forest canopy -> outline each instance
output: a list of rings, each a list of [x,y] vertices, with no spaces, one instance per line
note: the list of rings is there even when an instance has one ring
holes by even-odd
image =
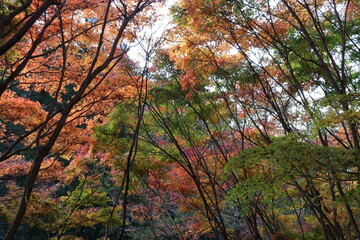
[[[353,240],[360,239],[360,15],[359,0],[176,0],[5,0],[0,2],[0,239],[123,239],[280,240]]]

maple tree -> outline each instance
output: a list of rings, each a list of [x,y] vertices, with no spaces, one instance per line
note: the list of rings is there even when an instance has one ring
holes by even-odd
[[[28,207],[28,215],[36,216],[33,202],[29,208],[29,203],[38,200],[35,193],[30,197],[35,186],[40,193],[51,195],[57,186],[49,192],[44,190],[41,181],[50,183],[63,182],[66,175],[67,161],[75,162],[88,152],[91,144],[91,127],[111,110],[116,102],[136,95],[135,89],[136,83],[129,72],[129,66],[133,65],[126,55],[129,49],[128,45],[136,39],[136,32],[154,20],[152,5],[159,1],[140,0],[136,1],[28,1],[4,2],[1,6],[1,32],[3,36],[1,42],[1,86],[0,90],[1,100],[1,130],[2,134],[1,145],[1,161],[4,179],[15,179],[26,176],[26,182],[13,185],[14,180],[8,181],[7,188],[11,190],[11,194],[5,195],[6,200],[19,194],[19,186],[24,188],[17,211],[7,214],[8,221],[13,220],[4,239],[12,239],[18,229]],[[59,238],[70,223],[66,223],[75,214],[80,214],[76,210],[81,207],[79,200],[64,223],[63,230],[56,230]],[[88,177],[79,191],[90,195],[103,193],[93,191]],[[73,208],[67,203],[64,208]],[[68,193],[75,196],[80,193]],[[3,205],[4,211],[9,206]],[[97,209],[93,214],[98,214]],[[17,204],[11,201],[11,205]],[[35,185],[37,179],[39,184]]]
[[[207,96],[218,92],[218,101],[222,101],[231,114],[232,129],[242,136],[245,150],[251,146],[265,147],[274,141],[274,136],[296,134],[316,145],[349,149],[359,149],[358,139],[358,84],[357,69],[351,65],[358,60],[359,46],[355,36],[358,22],[354,14],[358,12],[358,5],[352,1],[332,1],[280,1],[273,3],[266,1],[181,1],[174,9],[176,25],[172,34],[175,43],[168,53],[177,66],[185,72],[179,79],[183,89],[188,92],[188,98],[196,98],[199,94]],[[348,199],[344,190],[357,191],[351,187],[358,175],[351,170],[348,174],[357,176],[349,182],[333,173],[345,172],[339,168],[325,171],[326,183],[320,184],[317,176],[304,166],[304,172],[299,175],[307,181],[311,188],[296,186],[307,206],[312,206],[312,210],[323,230],[323,234],[329,239],[343,239],[359,235],[355,212],[359,211],[354,206],[350,206],[348,200],[339,205],[346,212],[349,223],[339,222],[337,207],[331,209],[327,204],[339,201],[338,197]],[[271,178],[279,170],[272,164],[268,166],[270,159],[261,157],[249,157],[250,164],[256,164],[254,169],[248,169],[246,163],[242,168],[241,181],[233,177],[237,191],[233,198],[241,209],[245,203],[250,205],[250,215],[246,217],[253,239],[262,238],[257,221],[260,217],[268,235],[281,238],[285,229],[279,229],[279,222],[281,215],[271,215],[270,209],[275,210],[265,198],[273,196],[273,202],[278,197],[271,192],[261,193],[260,189],[272,189]],[[350,169],[357,168],[356,158],[344,164]],[[289,162],[296,160],[296,153],[288,158]],[[248,185],[245,181],[249,181],[255,186],[247,190]],[[202,84],[213,87],[205,92]],[[327,200],[324,200],[324,191],[328,191]],[[227,117],[218,110],[218,116]],[[290,175],[292,180],[296,182],[297,177]],[[323,168],[314,167],[319,173]],[[286,145],[284,141],[282,148],[286,151]],[[260,172],[253,176],[249,172]],[[322,200],[316,198],[321,193]],[[310,160],[316,162],[316,157]],[[348,235],[344,234],[346,227]]]
[[[4,1],[0,7],[0,62],[0,162],[0,221],[8,230],[0,230],[5,239],[33,237],[64,239],[88,238],[123,239],[354,239],[360,238],[359,221],[359,103],[360,7],[356,0],[245,0],[179,0],[171,8],[172,23],[159,42],[139,35],[155,22],[160,1],[145,0],[113,1],[69,1],[32,0],[26,1]],[[129,46],[136,42],[144,52],[145,63],[143,67],[128,56]]]

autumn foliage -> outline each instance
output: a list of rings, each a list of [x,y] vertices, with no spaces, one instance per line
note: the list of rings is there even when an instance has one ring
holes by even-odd
[[[155,30],[166,1],[139,0],[80,1],[76,0],[4,0],[0,7],[0,238],[11,239],[303,239],[360,239],[359,178],[360,135],[359,124],[360,4],[355,0],[254,0],[179,0],[169,8],[171,23],[161,35]],[[143,51],[135,58],[133,51]]]

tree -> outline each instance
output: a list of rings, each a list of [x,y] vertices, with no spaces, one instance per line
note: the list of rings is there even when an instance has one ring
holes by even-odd
[[[10,19],[11,25],[0,24],[0,31],[5,37],[0,44],[7,51],[1,56],[0,107],[0,181],[6,183],[0,190],[0,221],[5,222],[16,217],[6,239],[11,239],[23,218],[26,224],[20,231],[31,231],[36,223],[39,235],[61,238],[91,237],[149,239],[355,239],[360,238],[359,225],[359,108],[359,4],[352,0],[281,0],[277,1],[257,0],[178,1],[171,9],[172,23],[162,43],[140,35],[156,16],[155,1],[142,0],[98,2],[69,0],[50,5],[39,11],[49,1],[3,2],[1,21]],[[145,51],[145,63],[143,69],[127,55],[130,45],[136,42]],[[13,36],[23,36],[15,42]],[[22,198],[16,198],[25,188]],[[149,39],[144,45],[141,39]],[[19,203],[19,211],[13,211]]]
[[[357,31],[348,27],[358,25],[358,19],[354,14],[359,10],[357,4],[351,1],[344,2],[312,1],[284,1],[274,4],[267,1],[181,1],[173,9],[174,18],[176,25],[170,32],[171,48],[168,53],[178,69],[183,70],[179,82],[186,94],[187,107],[182,113],[193,109],[201,122],[213,124],[210,118],[204,118],[202,107],[212,100],[212,108],[216,113],[217,117],[229,122],[228,128],[240,135],[243,142],[242,150],[256,146],[265,148],[274,141],[274,136],[286,136],[294,133],[315,145],[351,149],[358,149],[358,106],[356,96],[358,79],[357,70],[352,64],[357,61],[358,52]],[[307,179],[311,192],[305,193],[308,189],[297,188],[307,206],[317,206],[311,210],[315,216],[319,214],[318,222],[323,227],[323,235],[327,238],[351,238],[359,234],[355,214],[358,210],[344,202],[342,206],[349,220],[348,225],[329,218],[329,214],[337,215],[338,208],[323,212],[322,207],[329,209],[326,202],[337,202],[341,197],[347,198],[344,188],[350,191],[354,178],[348,186],[346,181],[334,174],[345,170],[338,169],[325,173],[329,177],[324,184],[316,185],[318,181],[316,173],[307,170],[301,176],[310,175]],[[271,206],[261,201],[253,201],[254,197],[260,198],[262,195],[243,196],[247,190],[242,190],[240,196],[240,209],[244,201],[249,203],[252,213],[247,217],[249,227],[254,227],[259,218],[271,237],[281,237],[278,232],[278,216],[271,216]],[[250,190],[258,193],[277,171],[267,167],[262,171],[262,162],[255,162],[256,170],[244,168],[245,180],[251,182],[258,181],[257,188]],[[232,185],[246,187],[237,178],[233,176],[229,180],[233,181]],[[327,188],[327,200],[320,200],[316,197]],[[162,126],[169,131],[171,121],[164,117]],[[348,169],[358,169],[353,160],[346,163]],[[252,238],[261,238],[260,231],[252,231]],[[228,110],[226,114],[214,103],[218,103]],[[204,134],[213,139],[212,128]],[[259,171],[256,177],[250,176],[248,172]],[[198,101],[198,109],[192,105],[191,101]],[[287,161],[296,161],[296,157],[292,156]],[[347,236],[343,235],[341,228],[346,230]],[[320,154],[327,156],[326,150]],[[263,161],[254,157],[253,161]],[[311,161],[320,161],[313,157]],[[219,131],[223,137],[225,132]],[[264,197],[272,196],[265,193]],[[160,107],[158,112],[164,112]],[[317,202],[311,202],[313,197]],[[267,188],[272,190],[272,185]]]
[[[120,89],[129,84],[126,74],[126,53],[128,49],[126,42],[131,42],[136,33],[142,26],[139,22],[150,22],[154,19],[143,11],[158,1],[139,0],[114,2],[70,1],[57,2],[51,1],[28,1],[23,4],[14,3],[17,9],[13,10],[10,2],[2,5],[5,20],[1,22],[2,32],[6,36],[5,41],[1,46],[1,72],[2,76],[0,93],[1,97],[2,131],[7,135],[2,140],[2,151],[1,160],[3,164],[12,159],[23,155],[31,164],[17,213],[4,239],[12,239],[18,229],[27,207],[37,178],[46,158],[60,156],[65,153],[71,157],[76,151],[72,148],[82,142],[74,142],[72,133],[81,132],[88,131],[92,121],[97,119],[96,115],[108,112],[111,106],[104,110],[102,106],[111,95],[121,99],[125,96]],[[14,27],[4,29],[10,19],[13,23]],[[100,87],[104,83],[112,84],[113,88]],[[114,69],[118,69],[116,75],[108,75]],[[28,104],[29,108],[23,109],[24,103]]]

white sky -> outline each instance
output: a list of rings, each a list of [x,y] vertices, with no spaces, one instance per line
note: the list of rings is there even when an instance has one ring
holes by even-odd
[[[154,25],[143,30],[141,34],[145,39],[151,36],[152,36],[153,41],[155,41],[161,37],[164,32],[169,26],[170,21],[169,10],[172,5],[174,5],[177,0],[166,0],[164,5],[165,6],[160,9],[160,13],[161,15],[158,20]],[[141,64],[145,63],[145,54],[143,49],[142,48],[139,44],[133,43],[130,47],[130,49],[128,53],[128,56],[132,59],[140,63]],[[146,44],[146,41],[142,41],[142,44]],[[141,37],[140,35],[139,33],[139,37]]]

